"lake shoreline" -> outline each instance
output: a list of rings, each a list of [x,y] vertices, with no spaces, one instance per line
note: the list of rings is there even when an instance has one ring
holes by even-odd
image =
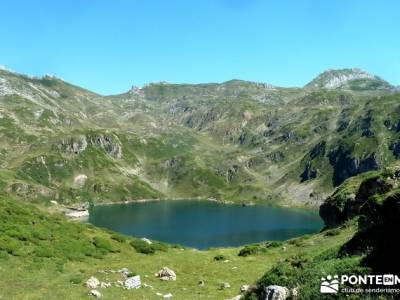
[[[215,198],[195,197],[181,197],[179,198],[160,198],[140,199],[120,201],[112,202],[113,201],[104,202],[100,202],[92,203],[91,206],[95,207],[100,206],[121,205],[125,204],[144,203],[156,202],[167,201],[183,201],[187,200],[194,201],[207,201],[227,205],[239,205],[245,207],[259,205],[284,208],[294,210],[306,211],[314,213],[318,213],[319,209],[319,206],[296,205],[292,205],[287,203],[266,203],[262,201],[247,201],[219,200]]]
[[[244,204],[248,206],[255,205],[255,203],[251,202],[243,202],[241,203],[233,201],[222,200],[218,200],[214,198],[191,197],[190,197],[187,197],[183,198],[160,198],[142,199],[130,200],[111,202],[101,202],[93,203],[92,206],[102,206],[115,205],[113,204],[119,205],[123,204],[142,203],[154,202],[169,201],[182,201],[186,200],[195,201],[207,201],[214,202],[222,204],[227,204],[231,205],[233,204],[242,205]]]

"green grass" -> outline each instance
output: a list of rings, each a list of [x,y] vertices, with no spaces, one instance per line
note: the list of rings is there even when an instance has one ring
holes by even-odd
[[[155,290],[144,288],[137,290],[126,290],[115,287],[100,290],[106,299],[157,299],[155,291],[165,294],[171,292],[175,299],[223,299],[237,295],[242,284],[254,284],[270,268],[276,263],[302,252],[313,256],[340,245],[350,238],[353,232],[352,228],[347,228],[336,235],[327,237],[323,233],[302,238],[300,243],[289,242],[280,244],[275,242],[263,244],[264,250],[244,257],[237,255],[242,248],[225,248],[203,251],[155,242],[150,246],[154,250],[150,255],[141,253],[144,245],[141,240],[102,230],[92,226],[67,221],[63,217],[43,212],[34,207],[15,200],[1,198],[0,205],[1,222],[0,263],[0,296],[6,299],[78,299],[85,298],[88,290],[83,284],[90,276],[95,276],[102,280],[116,281],[121,279],[116,275],[106,275],[97,272],[107,269],[118,269],[126,267],[132,272],[141,276],[143,282],[154,286]],[[153,275],[166,265],[177,273],[177,282],[162,282]],[[230,282],[231,289],[220,290],[220,285],[224,282]],[[198,286],[199,279],[206,283],[203,287]]]

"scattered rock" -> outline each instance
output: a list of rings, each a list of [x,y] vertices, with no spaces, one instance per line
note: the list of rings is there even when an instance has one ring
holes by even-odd
[[[173,295],[170,293],[163,295],[163,298],[170,299],[168,298],[172,298]]]
[[[102,295],[99,291],[95,290],[91,290],[88,294],[90,296],[92,296],[96,298],[101,298],[102,296]]]
[[[298,299],[299,293],[299,292],[298,288],[293,288],[291,291],[291,296],[293,300],[294,300]]]
[[[79,174],[81,175],[77,175],[74,179],[74,184],[79,187],[82,188],[85,184],[87,179],[88,179],[87,175],[83,174]]]
[[[100,288],[106,288],[111,287],[111,283],[109,282],[101,282],[100,284]]]
[[[85,218],[89,216],[89,212],[88,210],[80,211],[75,210],[71,210],[67,212],[66,211],[65,215],[70,218],[75,219]]]
[[[232,298],[226,300],[239,300],[243,298],[243,296],[242,295],[238,295]]]
[[[285,300],[288,298],[289,294],[289,290],[285,287],[280,286],[276,285],[270,285],[265,288],[265,292],[266,296],[265,300]]]
[[[150,240],[146,238],[142,238],[140,239],[150,245],[152,244],[151,240]]]
[[[100,283],[100,281],[95,277],[94,276],[90,277],[86,282],[86,285],[88,288],[95,289],[99,287]]]
[[[144,283],[143,284],[144,287],[149,288],[153,290],[154,288],[154,287],[148,284]]]
[[[124,285],[126,289],[137,289],[141,287],[141,282],[140,275],[135,275],[137,276],[129,277],[129,278],[125,280]]]
[[[226,289],[227,289],[231,287],[229,283],[228,282],[224,282],[223,284],[222,282],[220,289],[223,289],[221,290]]]
[[[250,286],[248,285],[243,285],[240,287],[240,291],[243,292],[244,292],[248,291]]]
[[[58,202],[54,200],[51,200],[50,203],[54,205],[58,205]]]
[[[123,275],[123,276],[127,276],[130,272],[128,268],[123,268],[117,271]]]
[[[158,277],[162,280],[170,280],[174,281],[176,280],[176,276],[175,272],[167,267],[163,267],[156,275]]]
[[[284,252],[288,249],[284,246],[283,245],[282,249]]]
[[[116,283],[115,281],[115,286],[118,287],[123,287],[124,286],[124,282],[120,280],[119,279]]]
[[[199,280],[198,285],[198,286],[203,287],[205,284],[204,280]]]

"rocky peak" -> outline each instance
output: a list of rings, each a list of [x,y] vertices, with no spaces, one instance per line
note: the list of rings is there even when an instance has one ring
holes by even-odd
[[[358,68],[352,68],[348,69],[339,69],[337,70],[329,69],[319,75],[313,80],[304,87],[311,88],[317,88],[334,89],[339,88],[345,86],[351,81],[361,80],[366,81],[375,81],[384,85],[389,85],[389,84],[377,76],[373,75],[362,70]]]
[[[129,91],[128,93],[133,95],[142,94],[143,91],[142,90],[140,87],[133,85]]]

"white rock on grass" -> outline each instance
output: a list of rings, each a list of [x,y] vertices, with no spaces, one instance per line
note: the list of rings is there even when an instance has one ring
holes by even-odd
[[[85,184],[87,179],[88,179],[87,175],[83,174],[81,174],[77,175],[74,179],[74,184],[82,188]]]
[[[276,285],[266,286],[265,291],[266,296],[265,300],[285,300],[288,298],[289,294],[289,290],[285,287],[280,286]]]
[[[135,275],[137,276],[129,277],[129,278],[125,280],[124,285],[126,289],[137,289],[141,287],[141,282],[140,275]]]
[[[125,276],[129,274],[130,272],[128,268],[121,268],[123,269],[118,270],[118,272]]]
[[[231,287],[231,285],[227,282],[225,282],[221,284],[221,289],[227,289]]]
[[[101,298],[102,296],[102,295],[99,291],[95,290],[91,290],[88,294],[90,296],[92,296],[96,298]]]
[[[226,300],[239,300],[243,298],[243,296],[242,295],[238,295],[232,298]]]
[[[240,291],[243,292],[244,292],[248,291],[250,286],[248,285],[243,285],[240,287]]]
[[[95,277],[94,276],[90,277],[86,282],[86,285],[88,288],[95,289],[99,287],[100,283],[100,281]]]
[[[163,267],[156,275],[158,277],[162,280],[166,280],[166,281],[170,280],[174,281],[176,280],[176,276],[175,272],[167,267]]]
[[[173,295],[170,293],[163,295],[163,298],[168,299],[172,298]]]
[[[111,283],[109,282],[101,282],[100,285],[101,288],[106,288],[111,287]]]

